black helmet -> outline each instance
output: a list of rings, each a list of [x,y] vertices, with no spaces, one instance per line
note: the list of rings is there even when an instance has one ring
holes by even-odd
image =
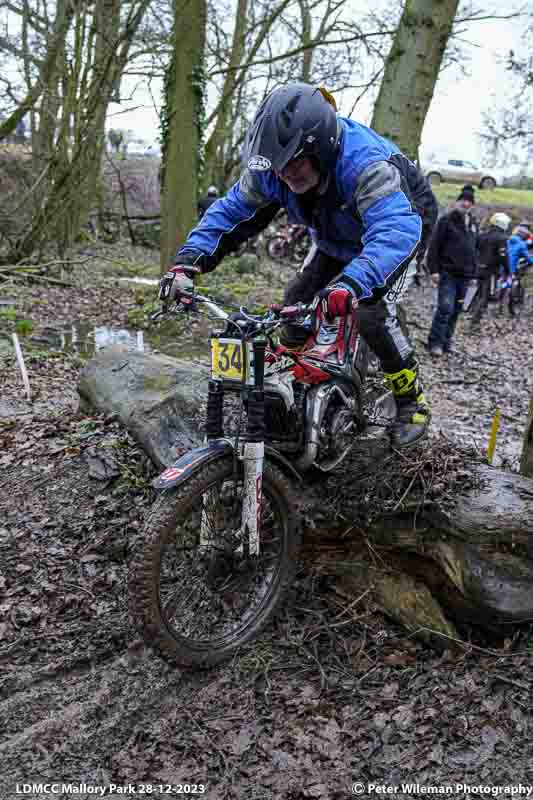
[[[273,90],[260,106],[247,133],[243,156],[244,166],[251,170],[264,170],[273,169],[280,173],[289,162],[295,158],[306,156],[313,157],[317,160],[320,172],[323,176],[336,158],[340,130],[337,124],[335,100],[326,90],[304,83],[291,83]]]

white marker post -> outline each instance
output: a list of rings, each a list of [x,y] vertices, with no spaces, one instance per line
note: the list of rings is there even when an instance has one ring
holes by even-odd
[[[27,398],[30,403],[31,401],[31,390],[28,375],[23,356],[22,351],[17,334],[13,332],[12,337],[15,350],[17,360],[22,376],[23,382],[25,389]]]

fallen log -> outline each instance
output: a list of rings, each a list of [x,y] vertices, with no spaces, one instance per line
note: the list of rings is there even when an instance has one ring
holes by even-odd
[[[202,439],[199,429],[198,412],[205,394],[206,381],[208,374],[207,367],[157,354],[151,354],[130,350],[118,345],[101,350],[83,369],[78,386],[82,410],[98,409],[116,417],[139,443],[157,467],[162,468],[169,465],[184,451],[198,445]]]
[[[303,558],[309,570],[335,577],[340,592],[354,599],[362,595],[408,629],[434,643],[459,641],[466,624],[490,633],[505,634],[511,625],[533,621],[533,482],[523,476],[488,466],[476,453],[461,450],[442,437],[419,446],[407,456],[391,451],[384,429],[369,429],[356,443],[348,463],[339,472],[306,479],[303,486],[295,487],[295,509],[304,524]],[[207,366],[113,347],[100,352],[83,370],[78,389],[84,405],[115,414],[159,467],[169,465],[180,453],[201,441],[202,410],[208,373]]]

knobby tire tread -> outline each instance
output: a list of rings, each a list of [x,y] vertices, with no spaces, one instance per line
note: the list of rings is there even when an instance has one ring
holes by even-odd
[[[233,470],[233,456],[224,455],[202,467],[179,486],[161,493],[150,510],[144,530],[145,538],[139,550],[134,556],[130,566],[129,589],[129,606],[133,623],[148,645],[156,652],[174,664],[183,667],[208,668],[232,656],[243,644],[255,638],[272,619],[280,607],[294,576],[301,537],[301,528],[291,511],[291,484],[286,475],[270,461],[264,461],[263,485],[273,489],[273,496],[280,495],[283,503],[282,518],[287,530],[287,546],[284,552],[281,574],[271,600],[248,629],[245,637],[225,648],[199,653],[180,642],[169,633],[160,615],[156,580],[164,536],[170,526],[175,525],[178,519],[191,508],[194,502],[208,487],[231,475]]]

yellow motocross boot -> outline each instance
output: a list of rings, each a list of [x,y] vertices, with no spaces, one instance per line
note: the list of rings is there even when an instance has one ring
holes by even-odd
[[[406,368],[395,373],[385,373],[385,379],[394,396],[397,406],[397,417],[391,428],[391,443],[394,448],[399,449],[409,447],[417,443],[426,435],[431,415],[429,405],[423,393],[418,377],[417,364],[411,369]]]

